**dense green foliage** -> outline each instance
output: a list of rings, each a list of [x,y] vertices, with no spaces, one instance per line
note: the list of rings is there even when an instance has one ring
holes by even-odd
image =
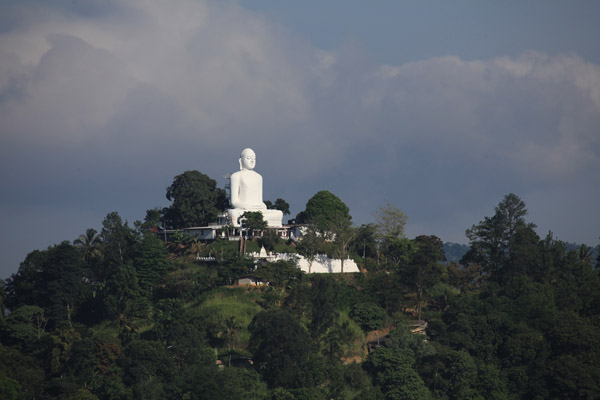
[[[326,190],[323,190],[318,192],[307,201],[305,210],[298,214],[296,218],[296,223],[305,223],[314,222],[320,230],[325,231],[329,229],[332,223],[341,219],[350,219],[349,209],[345,203],[338,197],[334,194]]]
[[[254,236],[257,231],[261,231],[267,229],[267,222],[263,219],[263,214],[259,211],[251,212],[253,211],[247,211],[240,217],[240,221],[242,228],[248,231],[250,237]]]
[[[165,243],[152,231],[160,215],[150,211],[145,222],[130,227],[115,211],[105,217],[100,234],[90,228],[71,244],[67,241],[29,254],[14,275],[0,284],[0,399],[469,399],[595,399],[600,397],[600,264],[588,246],[570,247],[549,235],[541,240],[526,219],[526,205],[513,194],[506,196],[493,213],[467,231],[471,246],[460,262],[445,263],[443,243],[436,236],[424,235],[411,239],[402,236],[403,218],[391,220],[385,226],[370,224],[352,230],[344,249],[367,269],[358,274],[303,274],[293,260],[256,263],[239,252],[239,242],[224,240],[204,243],[180,233]],[[309,259],[322,251],[336,252],[340,242],[325,238],[315,223],[309,225],[297,249]],[[258,251],[261,244],[271,248],[295,248],[267,230],[265,237],[247,241],[246,251]],[[235,287],[237,278],[250,275],[269,281],[267,286]],[[426,327],[425,335],[412,332],[415,326]],[[340,211],[346,222],[350,221],[347,208]],[[397,218],[399,210],[390,209]]]
[[[164,219],[167,227],[172,228],[181,228],[197,226],[205,226],[210,222],[215,220],[219,212],[224,210],[228,207],[228,202],[226,192],[216,186],[216,181],[198,171],[187,171],[175,177],[172,185],[167,188],[166,198],[172,202],[171,207],[164,209]]]

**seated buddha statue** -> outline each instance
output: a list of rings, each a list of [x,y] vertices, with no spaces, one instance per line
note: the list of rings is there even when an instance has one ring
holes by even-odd
[[[252,149],[247,148],[242,151],[239,161],[240,170],[234,173],[230,177],[230,201],[232,208],[227,211],[228,220],[235,226],[240,226],[239,219],[245,211],[260,211],[263,215],[264,219],[270,227],[282,226],[283,213],[279,210],[268,210],[263,201],[263,180],[261,175],[254,171],[256,163],[256,155]]]

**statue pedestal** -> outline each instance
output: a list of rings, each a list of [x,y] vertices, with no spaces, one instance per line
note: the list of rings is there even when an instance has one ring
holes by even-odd
[[[264,219],[267,223],[268,227],[282,227],[283,212],[279,210],[263,209],[256,210],[236,209],[228,209],[227,212],[227,221],[235,227],[239,227],[238,218],[242,216],[246,211],[255,212],[257,211],[262,213]]]

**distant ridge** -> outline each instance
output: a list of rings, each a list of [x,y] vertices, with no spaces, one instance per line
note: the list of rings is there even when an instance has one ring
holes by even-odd
[[[470,247],[469,245],[461,244],[450,242],[445,242],[443,245],[443,250],[446,257],[446,262],[459,262],[462,257],[466,254]]]
[[[443,245],[443,250],[446,257],[446,263],[455,262],[459,262],[466,252],[470,249],[469,245],[450,242],[445,242]],[[581,244],[577,243],[564,242],[567,251],[572,250],[576,250],[580,248]],[[591,256],[593,260],[597,260],[598,256],[598,247],[591,247]]]

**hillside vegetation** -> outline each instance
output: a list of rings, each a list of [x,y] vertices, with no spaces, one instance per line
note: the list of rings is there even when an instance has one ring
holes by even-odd
[[[292,261],[258,262],[240,254],[238,242],[226,240],[205,243],[180,233],[165,244],[155,232],[158,228],[184,220],[175,209],[149,210],[145,221],[130,226],[116,213],[107,214],[101,232],[89,229],[73,242],[66,241],[28,255],[17,272],[0,285],[0,399],[579,399],[600,399],[600,277],[592,249],[584,245],[571,249],[550,235],[540,239],[526,218],[525,204],[512,193],[501,200],[492,215],[467,230],[470,248],[457,262],[446,262],[442,241],[434,236],[403,237],[404,215],[388,203],[375,215],[376,223],[355,227],[343,206],[343,224],[328,213],[328,220],[315,221],[308,217],[320,214],[311,208],[301,216],[308,229],[303,241],[295,243],[274,238],[266,229],[257,230],[245,249],[256,252],[261,246],[298,252],[308,258],[320,252],[354,257],[363,272],[354,274],[303,274]],[[250,274],[270,283],[262,286],[236,286],[237,278]],[[416,326],[425,327],[425,335],[412,332]],[[335,237],[326,234],[339,228]]]

